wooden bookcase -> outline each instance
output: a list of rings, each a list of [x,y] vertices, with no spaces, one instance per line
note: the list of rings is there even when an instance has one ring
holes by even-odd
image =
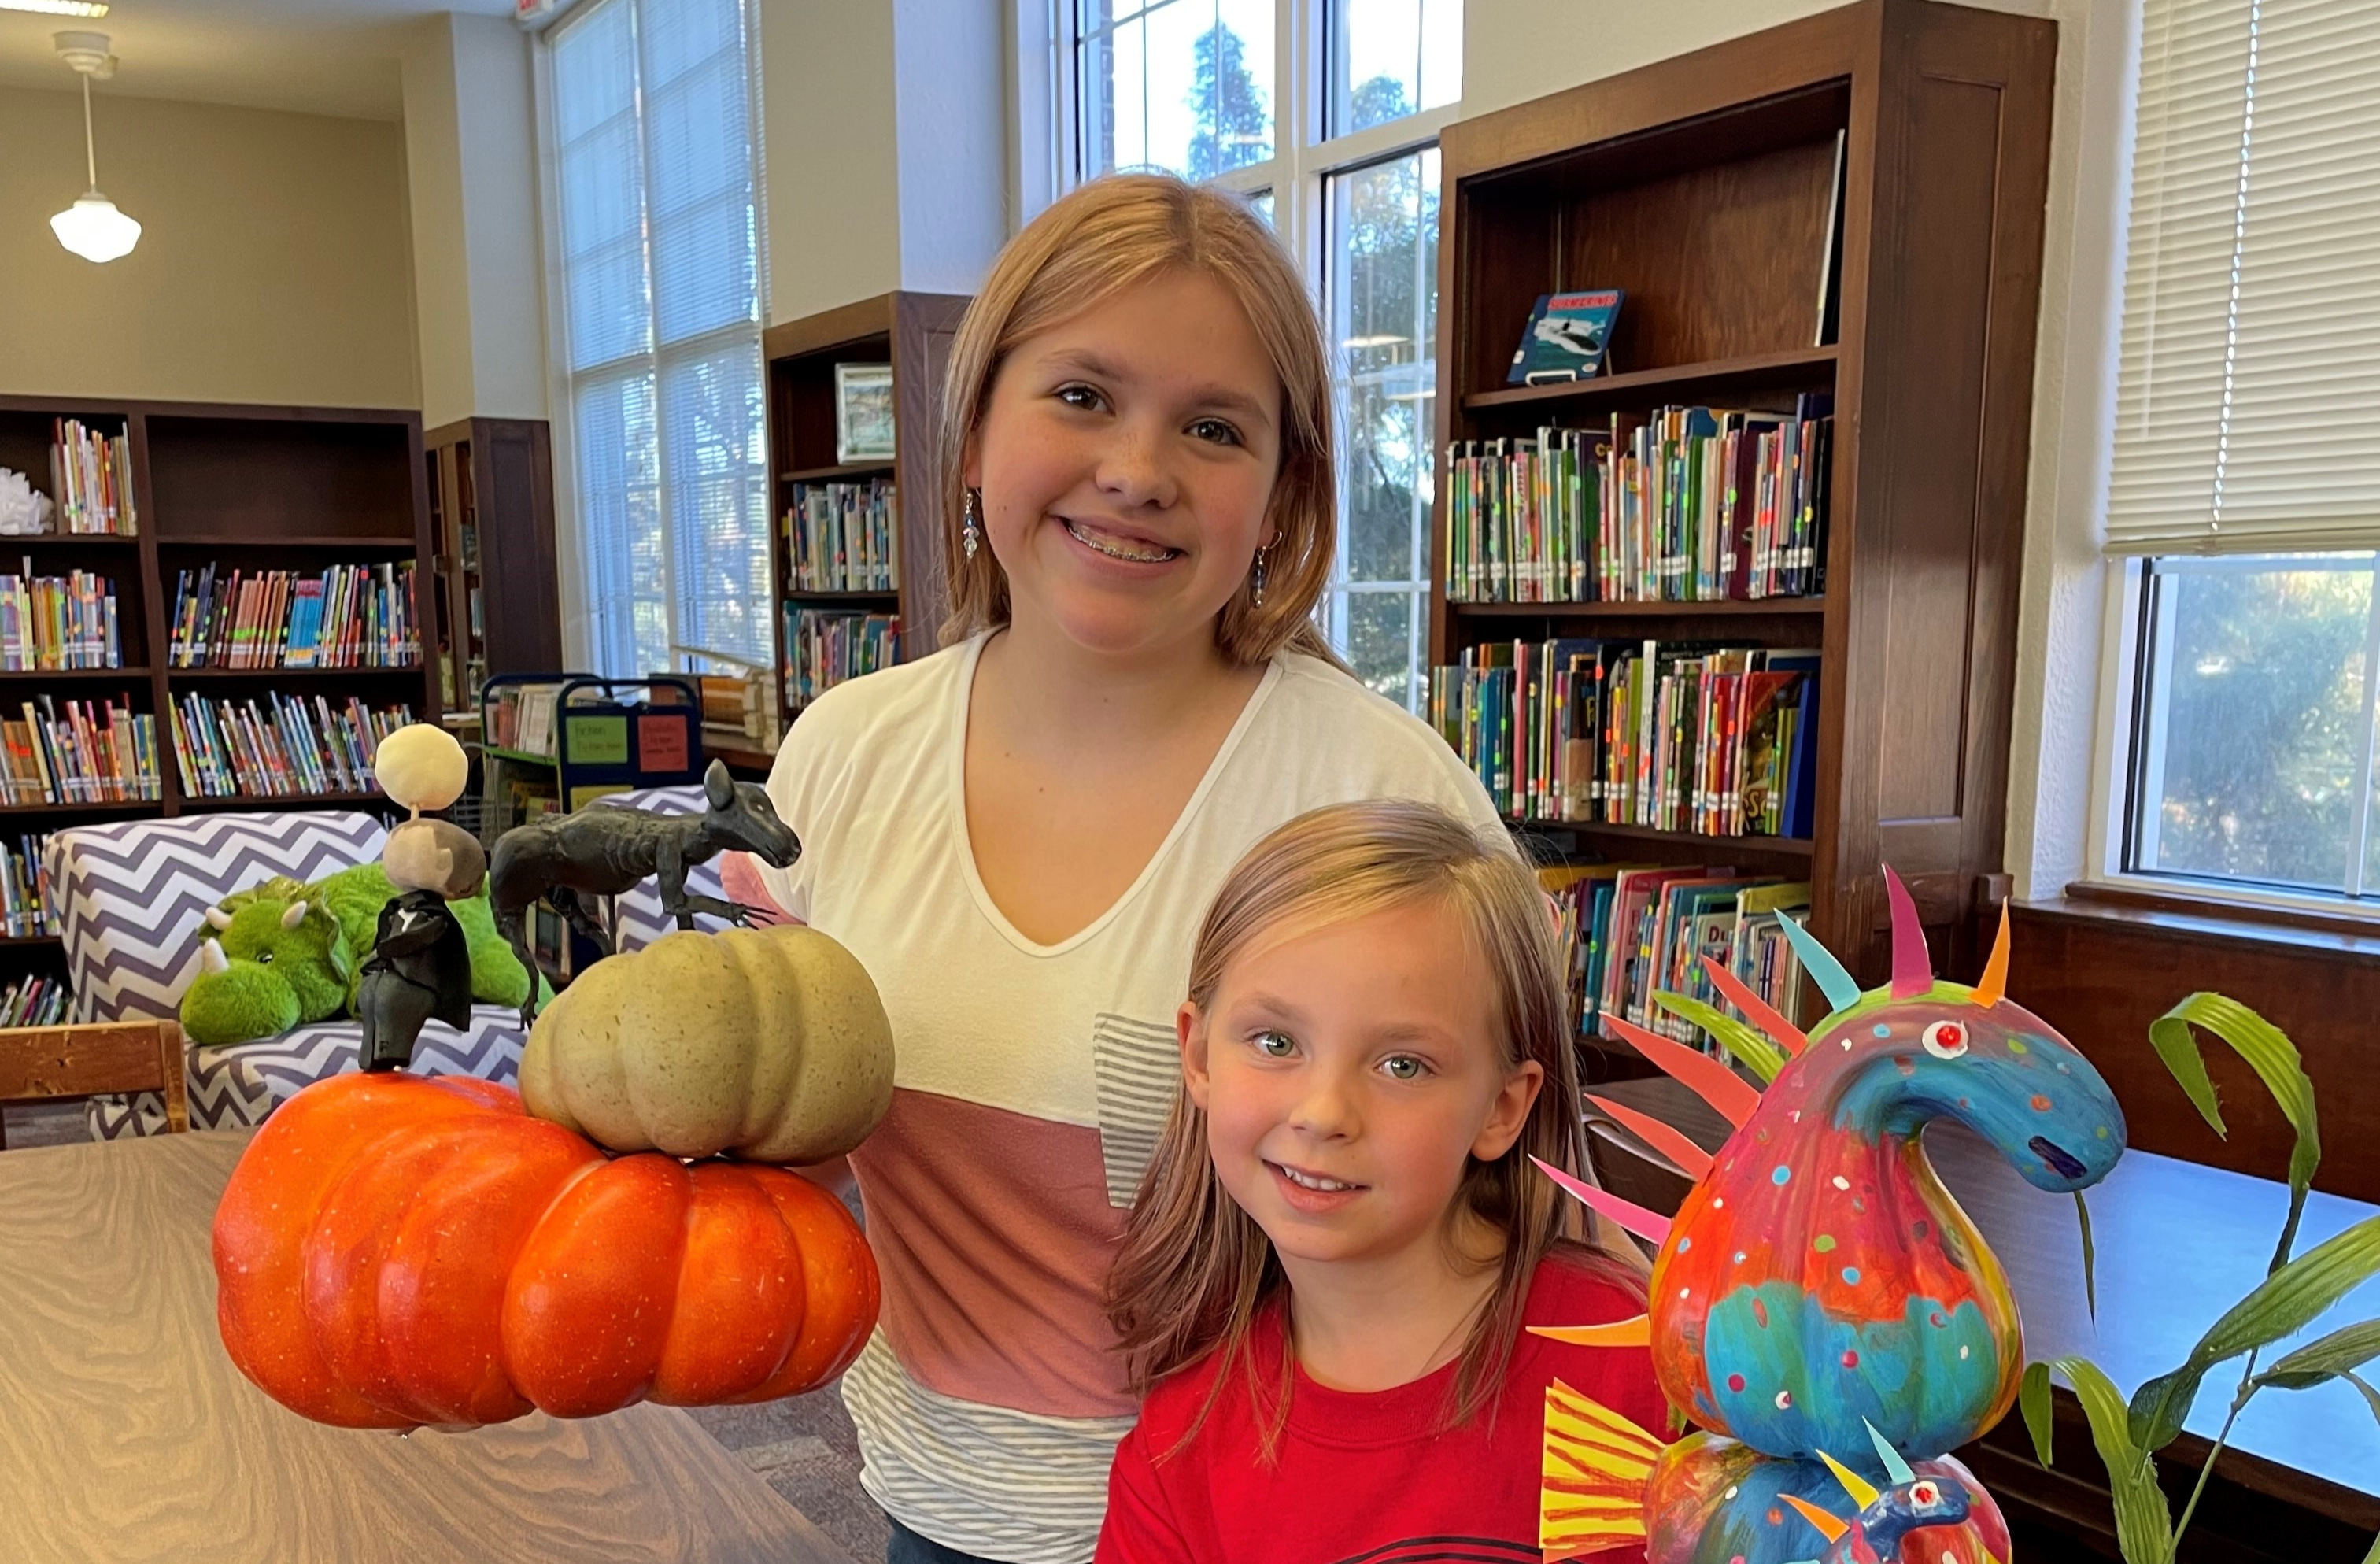
[[[1616,825],[1559,824],[1583,856],[1675,864],[1726,864],[1813,880],[1811,927],[1865,982],[1888,972],[1888,918],[1879,866],[1887,862],[1911,885],[1940,969],[1972,976],[2000,873],[2056,34],[2051,22],[1923,0],[1865,0],[1449,127],[1442,138],[1436,449],[1681,403],[1791,408],[1795,393],[1832,392],[1836,421],[1825,597],[1716,603],[1477,604],[1448,601],[1444,491],[1436,500],[1429,633],[1433,664],[1481,643],[1570,635],[1694,639],[1822,650],[1815,831],[1809,841],[1707,837]],[[1507,387],[1510,358],[1539,294],[1591,287],[1627,290],[1611,346],[1618,373],[1570,385]],[[1840,132],[1845,163],[1836,331],[1815,340]]]
[[[556,671],[562,661],[550,430],[545,420],[470,418],[425,432],[425,475],[434,564],[434,624],[425,616],[425,652],[434,662],[445,720],[450,726],[477,726],[480,688],[492,674]]]
[[[941,466],[936,444],[941,395],[953,342],[969,299],[958,296],[897,291],[772,326],[763,334],[769,382],[768,421],[772,483],[771,565],[781,643],[785,605],[899,613],[905,656],[915,658],[935,649],[948,600],[941,559]],[[792,591],[785,520],[795,483],[862,479],[892,476],[898,507],[897,591],[822,593]],[[835,368],[839,362],[892,365],[896,456],[892,462],[837,464]],[[793,649],[783,645],[773,682],[781,722],[791,722],[786,689]]]
[[[0,709],[17,718],[20,703],[44,693],[55,700],[128,697],[134,709],[155,715],[162,797],[151,801],[0,806],[0,835],[13,847],[20,835],[119,818],[236,808],[370,807],[386,802],[377,791],[270,798],[184,796],[173,752],[168,705],[185,693],[236,699],[278,690],[340,700],[357,695],[371,706],[406,702],[421,720],[439,720],[438,681],[433,668],[261,669],[169,668],[175,573],[215,561],[227,569],[300,569],[430,558],[430,517],[419,415],[415,411],[269,406],[0,395],[0,464],[22,473],[55,501],[49,455],[55,419],[67,417],[128,438],[137,534],[127,538],[58,535],[0,538],[0,557],[15,571],[26,558],[42,576],[80,567],[109,577],[115,591],[123,668],[97,671],[0,672]],[[0,980],[11,979],[30,964],[63,965],[55,937],[0,940]],[[426,576],[416,570],[416,623],[429,626]]]

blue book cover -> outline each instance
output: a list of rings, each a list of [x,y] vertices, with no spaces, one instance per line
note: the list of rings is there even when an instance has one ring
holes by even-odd
[[[1540,295],[1514,355],[1507,378],[1510,384],[1548,383],[1592,378],[1606,366],[1609,343],[1624,295],[1621,289]]]

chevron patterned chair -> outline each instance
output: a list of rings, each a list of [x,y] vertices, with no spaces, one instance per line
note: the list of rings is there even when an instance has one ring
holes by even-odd
[[[357,810],[214,813],[75,828],[52,837],[47,863],[62,904],[64,942],[78,1023],[176,1017],[179,996],[198,968],[203,913],[226,894],[279,874],[308,882],[379,856],[385,836],[380,819]],[[306,1024],[279,1037],[186,1051],[188,1118],[192,1129],[237,1128],[260,1123],[274,1106],[317,1080],[357,1067],[360,1024],[342,1020]],[[480,1004],[465,1031],[431,1021],[418,1042],[414,1067],[428,1073],[469,1074],[504,1082],[515,1080],[522,1038],[515,1010]],[[161,1093],[94,1097],[86,1104],[87,1127],[95,1140],[159,1134],[167,1127]]]

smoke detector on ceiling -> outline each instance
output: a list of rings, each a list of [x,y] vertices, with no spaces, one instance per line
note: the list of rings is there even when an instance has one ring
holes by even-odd
[[[115,74],[119,61],[110,51],[110,38],[106,33],[80,30],[66,30],[53,34],[54,48],[60,58],[77,72],[98,80],[109,80]]]

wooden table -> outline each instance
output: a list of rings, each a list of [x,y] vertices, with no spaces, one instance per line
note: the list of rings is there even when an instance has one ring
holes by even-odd
[[[1925,1142],[1939,1175],[2002,1260],[2022,1315],[2028,1360],[2079,1354],[2099,1364],[2127,1395],[2147,1379],[2179,1366],[2205,1329],[2263,1278],[2287,1209],[2287,1185],[2148,1153],[2129,1152],[2102,1184],[2088,1193],[2096,1250],[2097,1324],[2085,1300],[2078,1223],[2072,1199],[2027,1185],[1985,1142],[1953,1122],[1937,1121]],[[2311,1391],[2261,1391],[2235,1426],[2217,1471],[2235,1483],[2369,1534],[2380,1527],[2380,1424],[2351,1385],[2337,1382]],[[1597,1085],[1596,1092],[1670,1122],[1707,1149],[1728,1132],[1724,1120],[1665,1077]],[[2195,1467],[2220,1427],[2240,1374],[2237,1362],[2208,1376],[2173,1454]],[[2294,1253],[2302,1253],[2380,1209],[2317,1192],[2310,1197]],[[2380,1316],[2380,1279],[2360,1287],[2303,1333],[2261,1355],[2267,1364],[2286,1350],[2352,1321]],[[1598,1159],[1615,1146],[1650,1158],[1633,1136],[1593,1120]],[[2063,1425],[2056,1456],[2059,1469],[2091,1458]],[[1684,1187],[1665,1166],[1673,1195],[1657,1208],[1672,1211]]]
[[[768,1561],[771,1564],[850,1564],[807,1520],[678,1410],[647,1404],[590,1421],[531,1417],[464,1434],[366,1432],[330,1428],[298,1417],[256,1390],[232,1365],[218,1337],[210,1243],[212,1216],[247,1134],[225,1131],[0,1153],[0,1533],[9,1559],[325,1560],[419,1564],[442,1559]]]

